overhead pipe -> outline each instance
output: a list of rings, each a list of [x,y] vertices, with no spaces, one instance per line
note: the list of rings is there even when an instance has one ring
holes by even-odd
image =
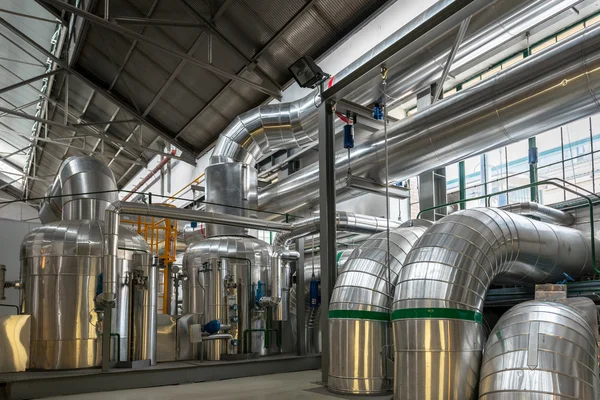
[[[389,321],[393,295],[399,273],[411,248],[426,231],[431,222],[393,229],[390,233],[390,245],[388,251],[387,232],[382,232],[372,236],[353,252],[345,263],[336,281],[329,307],[330,359],[328,387],[332,391],[345,394],[371,395],[385,393],[391,389],[391,372],[387,368],[388,349],[391,335]]]
[[[128,193],[123,197],[122,201],[126,201],[142,187],[149,180],[157,173],[162,170],[163,167],[170,161],[170,157],[166,157],[160,161],[158,165],[152,170]],[[172,155],[176,155],[177,150],[173,149],[170,153]]]
[[[404,180],[430,170],[528,138],[565,124],[599,112],[600,68],[600,26],[595,25],[585,29],[541,52],[531,56],[514,66],[475,86],[459,92],[410,117],[388,127],[389,177],[392,182]],[[319,172],[317,163],[306,168],[263,189],[259,194],[259,208],[283,212],[290,212],[311,206],[319,196]],[[384,134],[381,130],[370,139],[354,148],[350,155],[344,149],[336,154],[336,174],[338,193],[341,197],[351,192],[344,183],[349,166],[353,174],[384,182],[385,147]]]
[[[279,232],[276,236],[273,243],[273,251],[271,259],[271,279],[272,283],[271,296],[260,298],[260,305],[276,307],[283,301],[285,306],[289,301],[289,285],[285,284],[289,276],[289,266],[288,261],[298,259],[299,253],[288,249],[294,240],[320,232],[320,217],[319,215],[303,219],[291,224],[291,230],[286,232]],[[388,220],[381,218],[347,212],[336,212],[336,230],[341,231],[372,234],[387,231]],[[276,320],[287,320],[287,307],[283,307],[278,307],[279,316]],[[400,226],[399,222],[389,221],[390,230]]]
[[[262,105],[240,115],[221,133],[211,157],[211,164],[227,162],[240,162],[254,166],[264,155],[277,150],[303,147],[317,140],[317,109],[322,101],[317,90],[302,98],[289,103]],[[470,25],[474,32],[469,32],[454,60],[451,72],[473,64],[488,57],[491,51],[513,40],[519,40],[530,29],[584,1],[580,0],[537,0],[520,2],[506,1],[496,1],[476,15]],[[418,88],[426,86],[439,78],[455,38],[455,31],[450,31],[420,52],[396,66],[388,66],[387,92],[390,98],[396,98],[409,92],[414,94]],[[328,88],[333,86],[379,54],[449,6],[456,0],[443,0],[437,2],[331,78],[327,84]],[[366,105],[379,101],[382,93],[377,89],[366,88],[350,95],[347,99]],[[338,131],[343,125],[342,120],[336,120]]]
[[[563,226],[572,226],[575,222],[575,217],[570,213],[537,203],[535,202],[528,201],[524,202],[516,203],[499,207],[499,209],[521,215],[536,217],[543,221]]]
[[[476,398],[482,349],[485,339],[481,323],[485,295],[491,284],[524,285],[539,283],[552,283],[594,273],[591,238],[586,232],[542,222],[494,208],[479,208],[455,212],[434,224],[411,249],[400,272],[393,302],[392,318],[394,334],[395,362],[394,399],[441,398],[445,399],[468,400]],[[599,247],[600,240],[594,239]]]
[[[107,207],[105,213],[105,228],[104,237],[107,248],[103,260],[103,289],[98,301],[105,306],[111,306],[115,301],[117,293],[117,266],[118,230],[121,215],[129,215],[146,216],[199,222],[241,227],[246,227],[252,229],[277,231],[282,230],[291,230],[291,224],[272,222],[251,218],[194,210],[181,209],[158,205],[151,205],[139,203],[123,202],[116,201]]]
[[[484,400],[515,398],[538,398],[594,400],[600,398],[600,383],[598,363],[597,323],[595,332],[579,311],[566,304],[542,301],[528,301],[515,306],[502,316],[490,335],[485,347],[480,376],[479,399]],[[585,299],[590,305],[596,311],[592,300]]]

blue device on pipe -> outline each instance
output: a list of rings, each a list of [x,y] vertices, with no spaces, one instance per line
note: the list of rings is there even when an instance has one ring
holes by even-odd
[[[320,305],[319,290],[319,286],[320,282],[319,281],[315,279],[314,274],[310,282],[309,289],[309,300],[310,308],[316,308]]]
[[[352,124],[347,124],[345,125],[344,126],[344,148],[349,149],[354,147],[354,128]]]
[[[210,321],[204,325],[204,331],[208,333],[210,335],[218,333],[221,328],[221,323],[217,320],[214,320]]]

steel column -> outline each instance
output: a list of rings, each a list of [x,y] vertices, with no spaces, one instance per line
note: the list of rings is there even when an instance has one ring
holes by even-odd
[[[336,266],[336,199],[335,176],[335,124],[334,119],[335,111],[333,102],[324,102],[319,108],[318,122],[319,126],[319,163],[320,185],[320,244],[321,278],[321,319],[320,324],[322,332],[322,382],[327,383],[329,368],[329,335],[328,312],[330,299],[335,283],[337,273]]]
[[[302,355],[306,354],[306,335],[305,312],[305,281],[304,268],[305,264],[304,249],[304,238],[301,238],[296,241],[296,250],[299,254],[299,258],[296,262],[296,322],[297,326],[296,331],[296,343],[297,355]]]
[[[465,161],[460,161],[458,166],[459,170],[459,199],[463,201],[466,197],[466,180],[465,165]],[[460,204],[460,208],[461,210],[466,208],[466,202],[462,201]]]

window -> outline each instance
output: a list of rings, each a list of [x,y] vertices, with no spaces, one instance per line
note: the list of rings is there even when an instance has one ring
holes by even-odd
[[[535,45],[531,47],[531,54],[535,54],[540,51],[547,48],[548,47],[555,43],[556,43],[556,37],[553,37],[549,39]]]
[[[582,23],[576,25],[562,32],[557,35],[557,40],[559,41],[564,39],[585,28],[583,21]]]

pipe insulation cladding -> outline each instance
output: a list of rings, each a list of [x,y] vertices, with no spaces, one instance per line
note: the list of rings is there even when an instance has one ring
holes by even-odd
[[[479,400],[500,400],[521,398],[534,399],[564,399],[597,400],[600,396],[600,382],[597,353],[598,349],[596,334],[590,325],[578,310],[567,305],[554,302],[538,301],[529,301],[516,305],[503,315],[493,330],[486,344],[480,375]],[[594,309],[595,307],[591,299],[585,299]]]
[[[564,279],[567,275],[573,278],[593,274],[591,240],[587,232],[545,223],[494,208],[478,208],[456,212],[433,224],[413,246],[400,271],[393,302],[392,321],[394,334],[395,364],[394,400],[432,399],[467,400],[476,399],[482,350],[485,339],[481,322],[485,295],[491,284],[527,285],[537,283],[553,283]],[[600,246],[600,240],[596,239],[596,246]]]
[[[532,56],[477,85],[456,93],[451,97],[440,101],[413,116],[405,118],[388,128],[389,176],[390,181],[404,180],[430,170],[528,138],[565,124],[597,113],[600,109],[600,25],[595,25],[585,29],[541,52]],[[306,168],[263,189],[259,194],[259,209],[283,212],[293,212],[311,206],[319,197],[319,172],[317,163]],[[349,157],[345,149],[336,153],[336,185],[340,196],[348,193],[345,182],[349,165],[353,174],[385,182],[385,148],[384,131],[379,131],[370,139],[355,147]]]
[[[398,275],[412,246],[431,224],[424,221],[411,227],[401,227],[390,232],[390,243],[388,255],[387,231],[375,234],[353,252],[344,265],[336,281],[329,308],[330,362],[328,381],[328,389],[337,393],[369,395],[385,393],[391,389],[391,368],[387,369],[391,364],[387,363],[387,348],[391,343],[391,333],[389,321],[392,298]]]

